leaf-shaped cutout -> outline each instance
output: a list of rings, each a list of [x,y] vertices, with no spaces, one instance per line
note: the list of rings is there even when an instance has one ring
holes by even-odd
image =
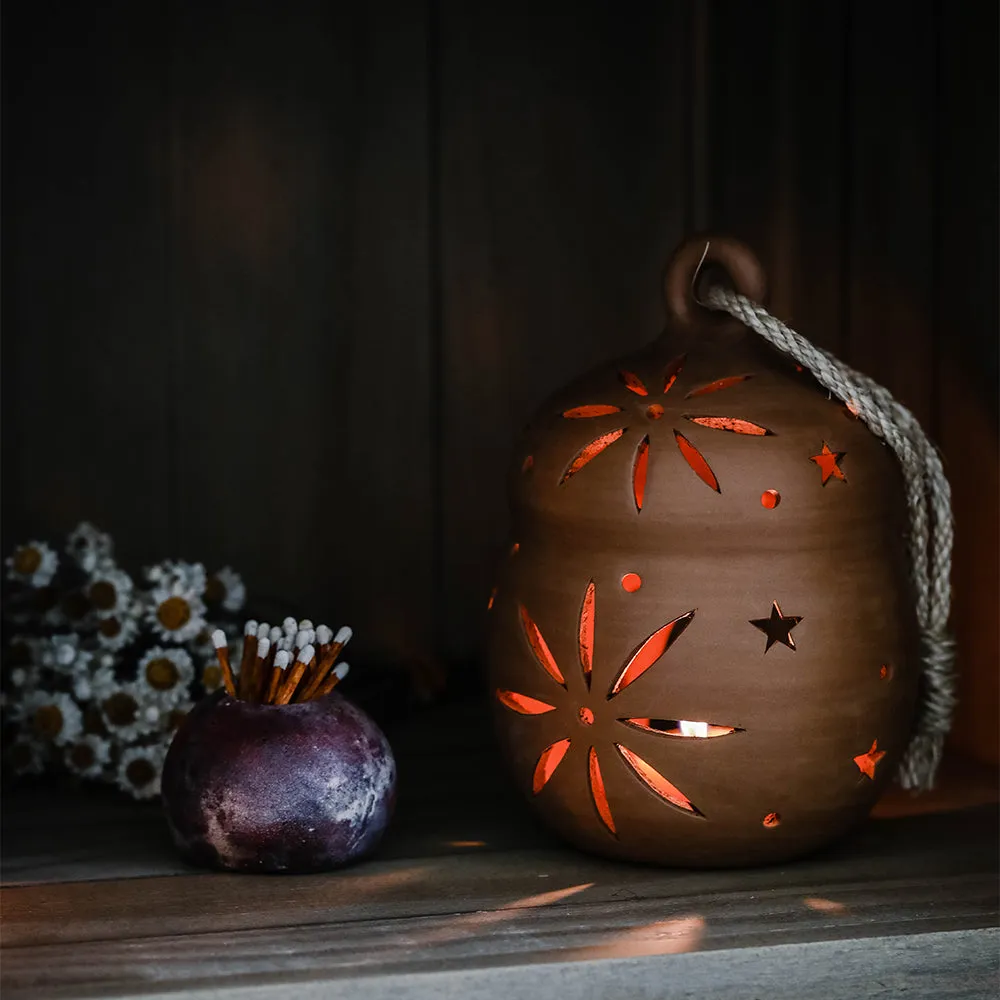
[[[581,608],[579,622],[579,656],[588,691],[590,691],[593,662],[595,631],[595,585],[592,579],[588,585]]]
[[[520,615],[525,634],[537,661],[542,667],[556,682],[565,687],[565,679],[537,626],[532,619],[524,605],[520,605]]]
[[[642,396],[648,396],[648,390],[640,378],[633,372],[623,370],[619,372],[619,376],[626,387],[635,394]]]
[[[690,391],[685,397],[687,399],[698,397],[722,390],[754,377],[750,374],[744,374],[742,375],[732,376],[719,379],[708,384]]]
[[[625,432],[626,428],[620,428],[602,435],[593,440],[586,445],[576,454],[560,480],[560,486],[578,472],[604,450],[619,439]]]
[[[602,822],[613,835],[618,836],[608,801],[596,749],[592,745],[589,750],[588,761],[588,773],[590,790],[593,802]]]
[[[632,683],[655,663],[679,637],[692,621],[696,612],[692,610],[666,624],[651,635],[634,651],[610,689],[608,697],[613,697]]]
[[[772,436],[773,432],[762,426],[743,419],[725,416],[693,416],[685,414],[686,419],[701,426],[740,434],[756,436]]]
[[[686,355],[681,355],[669,363],[664,372],[664,384],[663,393],[665,394],[669,392],[682,370]]]
[[[522,715],[540,715],[555,710],[555,706],[529,696],[508,690],[499,689],[495,692],[497,699],[506,707]]]
[[[649,436],[647,435],[640,442],[636,451],[633,466],[633,493],[636,510],[641,513],[644,501],[644,494],[648,469],[649,451]]]
[[[703,816],[700,812],[690,801],[687,797],[651,765],[637,754],[621,744],[615,743],[616,748],[623,759],[637,777],[651,790],[662,799],[692,815]]]
[[[681,453],[685,460],[698,477],[716,492],[722,493],[717,479],[704,457],[694,445],[678,431],[674,430],[675,439]]]
[[[612,405],[598,404],[580,406],[564,411],[562,415],[564,418],[575,419],[596,417],[621,412],[621,407]]]
[[[535,795],[539,794],[564,758],[570,746],[571,741],[568,737],[548,745],[541,753],[534,769],[532,784],[532,790]]]
[[[622,718],[617,720],[634,728],[658,735],[686,738],[714,738],[729,735],[741,731],[735,727],[722,726],[703,722],[693,722],[685,720],[672,720],[645,718]]]

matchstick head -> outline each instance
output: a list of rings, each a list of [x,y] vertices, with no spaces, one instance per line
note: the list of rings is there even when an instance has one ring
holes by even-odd
[[[269,654],[271,643],[270,639],[266,636],[259,639],[257,649],[257,657],[261,659],[266,658]]]
[[[312,621],[308,619],[303,619],[298,622],[298,628],[300,631],[305,630],[309,630],[314,628]]]
[[[280,626],[274,626],[269,630],[268,636],[272,645],[276,644],[283,636],[283,632]]]
[[[228,644],[227,638],[223,630],[217,629],[212,634],[212,642],[214,647],[218,650],[226,648]]]
[[[251,619],[246,622],[244,626],[244,636],[248,637],[256,633],[258,629],[258,623],[254,620]]]
[[[346,645],[353,635],[353,631],[349,626],[344,626],[339,629],[334,638],[334,641],[341,645]]]
[[[327,625],[321,624],[316,629],[315,639],[319,644],[324,645],[329,644],[333,637],[333,632]]]
[[[274,662],[274,667],[279,670],[285,670],[288,668],[290,660],[290,653],[286,650],[282,649],[277,652]]]
[[[296,633],[294,644],[295,648],[300,649],[307,645],[310,641],[308,633],[306,630],[301,630]]]
[[[269,624],[265,622],[263,622],[258,626],[256,634],[258,639],[258,642],[269,636],[271,630]]]
[[[335,668],[333,672],[339,680],[343,680],[347,675],[349,671],[349,664],[346,662],[340,662]]]
[[[284,634],[294,637],[294,636],[298,630],[298,625],[297,620],[289,616],[285,618],[282,624],[282,627]]]
[[[293,648],[293,639],[286,635],[284,635],[277,640],[276,647],[279,651],[291,652]]]
[[[307,644],[302,648],[301,648],[298,654],[297,660],[307,665],[315,656],[315,650],[312,644]]]

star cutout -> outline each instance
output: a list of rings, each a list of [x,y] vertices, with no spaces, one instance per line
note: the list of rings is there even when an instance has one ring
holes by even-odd
[[[869,779],[874,780],[876,767],[880,761],[886,754],[886,751],[877,751],[877,740],[874,740],[870,749],[867,753],[859,755],[853,758],[855,763],[862,774],[866,775]]]
[[[779,604],[774,600],[769,618],[750,620],[750,624],[764,633],[767,637],[765,653],[777,642],[784,644],[794,651],[796,648],[794,640],[791,635],[791,630],[801,622],[802,616],[783,616]]]
[[[833,477],[843,482],[847,481],[845,475],[839,467],[839,463],[845,456],[846,452],[832,452],[824,440],[821,453],[809,458],[820,467],[822,474],[822,485],[826,485],[829,479]]]

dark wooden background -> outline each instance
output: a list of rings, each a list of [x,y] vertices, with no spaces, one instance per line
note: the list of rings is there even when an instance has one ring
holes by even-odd
[[[754,245],[769,269],[774,311],[885,384],[925,421],[946,455],[959,519],[954,587],[964,689],[955,744],[981,757],[996,759],[998,555],[997,362],[997,9],[987,4],[678,0],[654,4],[471,4],[448,0],[341,5],[318,0],[5,2],[3,13],[3,543],[60,534],[84,517],[113,532],[124,561],[134,567],[171,555],[238,567],[255,594],[285,599],[305,615],[355,624],[362,656],[472,663],[506,517],[502,478],[513,437],[543,396],[582,369],[651,338],[660,324],[659,271],[674,244],[696,227],[730,231]]]

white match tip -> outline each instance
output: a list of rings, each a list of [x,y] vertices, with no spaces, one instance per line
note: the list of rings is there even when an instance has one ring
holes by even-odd
[[[289,635],[293,635],[298,631],[298,625],[297,620],[289,616],[284,619],[282,626],[284,633]]]
[[[349,671],[349,664],[346,662],[342,662],[335,667],[333,672],[337,676],[339,680],[343,680],[347,675]]]
[[[284,670],[288,667],[290,659],[290,655],[288,651],[284,650],[280,650],[275,656],[274,665],[277,669]]]
[[[308,619],[303,619],[298,622],[298,626],[299,630],[308,630],[313,628],[313,622]]]
[[[300,650],[297,659],[301,662],[307,664],[315,657],[315,650],[312,644],[307,644],[302,648]]]
[[[292,639],[287,636],[283,636],[277,640],[277,646],[278,650],[291,652],[292,646]]]
[[[258,627],[256,634],[259,641],[269,636],[271,630],[269,624],[263,621]]]
[[[278,642],[283,634],[282,630],[279,626],[275,626],[270,629],[270,631],[268,635],[272,645]]]
[[[316,628],[316,641],[323,645],[328,644],[332,639],[333,635],[332,630],[327,626],[322,624]]]
[[[220,649],[225,648],[228,644],[227,638],[223,630],[217,629],[212,634],[212,643],[216,649]]]
[[[344,645],[350,640],[353,635],[353,630],[347,626],[343,626],[337,631],[335,638],[335,642]]]
[[[248,637],[256,632],[258,628],[258,623],[254,620],[248,620],[244,626],[244,635]]]
[[[294,647],[300,649],[308,644],[310,642],[307,630],[301,630],[296,633]]]
[[[266,636],[258,640],[257,653],[257,658],[266,658],[270,650],[271,640]]]

